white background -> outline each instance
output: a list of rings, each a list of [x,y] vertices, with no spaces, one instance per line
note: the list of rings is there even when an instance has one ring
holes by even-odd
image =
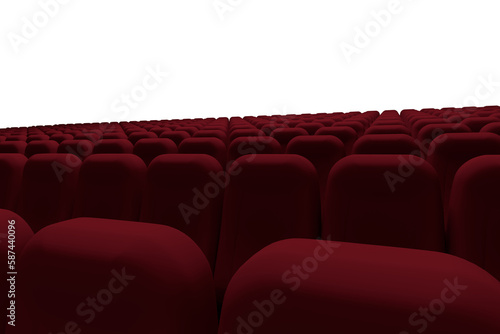
[[[401,0],[396,12],[376,23],[373,12],[382,13],[392,6],[391,1],[371,0],[217,0],[218,12],[212,0],[106,0],[71,0],[54,8],[55,0],[1,0],[0,5],[0,127],[117,120],[139,120],[293,113],[375,110],[500,104],[500,18],[500,2],[496,0],[457,1]],[[149,67],[169,71],[169,76],[132,109],[118,112],[115,103],[141,85]],[[369,26],[372,37],[348,61],[340,48],[345,42],[355,47],[354,40]],[[34,17],[40,19],[36,33],[23,35],[26,23],[36,21]],[[52,3],[52,16],[44,23],[41,3]]]

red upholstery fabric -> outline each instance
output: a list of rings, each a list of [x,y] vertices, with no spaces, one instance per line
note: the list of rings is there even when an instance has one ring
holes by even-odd
[[[203,251],[213,268],[215,263],[222,211],[222,203],[226,177],[220,165],[214,158],[204,154],[171,154],[158,157],[150,164],[148,172],[146,193],[141,216],[142,221],[167,225],[182,231],[192,238]]]
[[[500,299],[500,283],[482,269],[457,257],[441,253],[418,250],[325,241],[293,239],[274,243],[259,252],[243,265],[233,278],[227,290],[220,321],[219,334],[230,333],[255,333],[264,334],[287,333],[339,333],[348,334],[371,333],[400,333],[463,334],[475,333],[494,334],[500,331],[498,300]]]
[[[165,154],[177,153],[178,151],[177,145],[171,139],[165,138],[160,138],[158,139],[142,139],[137,142],[134,147],[133,153],[138,156],[144,161],[146,165],[149,165],[152,160],[158,156]]]
[[[270,155],[256,155],[252,161],[242,157],[234,162],[228,172],[231,178],[225,192],[222,223],[215,274],[216,289],[219,302],[221,302],[227,285],[232,276],[241,265],[255,253],[272,242],[293,237],[316,238],[319,233],[319,199],[318,178],[313,165],[305,158],[295,155]]]
[[[80,159],[71,154],[39,154],[30,158],[25,165],[22,186],[22,195],[21,214],[26,220],[35,232],[48,225],[71,218],[80,168],[82,163]]]
[[[352,155],[341,160],[331,169],[326,192],[326,203],[323,209],[322,233],[323,238],[332,240],[440,251],[444,251],[444,226],[438,178],[432,167],[420,157],[397,155]]]
[[[18,208],[21,190],[20,184],[21,186],[23,171],[28,158],[21,154],[16,154],[2,153],[0,156],[0,190],[0,209],[5,209],[13,211],[17,211]]]
[[[144,223],[86,218],[80,218],[49,226],[35,235],[26,247],[20,262],[18,282],[19,288],[16,333],[33,334],[59,333],[69,328],[74,332],[79,330],[83,333],[165,333],[180,334],[217,333],[217,315],[213,282],[209,265],[204,256],[195,243],[182,233],[166,226]]]
[[[484,155],[470,160],[462,165],[456,173],[451,193],[448,223],[448,237],[450,253],[459,256],[480,266],[500,280],[500,205],[500,155]]]
[[[129,154],[97,154],[89,157],[85,160],[80,170],[76,202],[73,217],[89,217],[115,219],[137,221],[139,220],[142,197],[145,185],[147,168],[143,161],[137,156]]]

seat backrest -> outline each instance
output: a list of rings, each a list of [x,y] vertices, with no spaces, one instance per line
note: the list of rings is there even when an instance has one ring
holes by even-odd
[[[23,141],[6,141],[4,142],[0,142],[0,153],[8,153],[25,154],[26,146],[27,148],[27,143]]]
[[[421,156],[420,148],[413,138],[408,135],[402,134],[378,134],[374,135],[366,134],[356,141],[353,148],[353,154],[399,154],[406,155],[413,154],[411,155]]]
[[[196,132],[193,136],[194,137],[207,137],[209,138],[214,137],[219,139],[224,143],[228,142],[227,141],[227,137],[226,132],[221,130],[215,129],[211,130],[201,130]]]
[[[133,153],[141,158],[145,163],[148,166],[153,159],[160,155],[165,154],[177,153],[178,151],[177,145],[171,139],[165,138],[160,138],[156,139],[142,139],[137,142],[134,146]]]
[[[470,128],[473,132],[478,132],[486,125],[490,123],[498,122],[498,118],[494,117],[470,117],[465,119],[460,123],[465,125]]]
[[[63,142],[65,140],[72,140],[74,137],[70,134],[66,134],[58,133],[50,136],[50,140],[53,140],[59,143]]]
[[[345,149],[347,155],[351,154],[353,146],[358,137],[357,133],[353,128],[346,126],[333,126],[331,127],[324,127],[318,130],[314,135],[332,135],[338,138],[343,142]]]
[[[285,152],[288,144],[292,139],[298,136],[308,135],[308,133],[305,129],[301,128],[277,128],[271,132],[271,137],[275,138],[280,144],[282,148],[282,152]]]
[[[71,154],[37,154],[27,161],[24,169],[22,185],[22,193],[21,214],[30,225],[32,229],[36,232],[45,226],[71,218],[78,179],[80,167],[82,163],[80,159]]]
[[[140,210],[145,183],[147,167],[143,161],[137,156],[130,154],[97,154],[89,157],[85,160],[80,170],[75,207],[72,217],[89,217],[115,219],[138,221],[140,216]]]
[[[323,208],[323,225],[322,232],[323,238],[333,240],[400,247],[413,248],[438,251],[444,251],[444,225],[438,177],[432,167],[424,160],[414,155],[351,155],[336,163],[330,173],[327,186],[325,204]]]
[[[92,154],[94,149],[94,143],[89,140],[83,140],[75,139],[73,140],[65,140],[60,143],[58,148],[57,153],[69,153],[75,155],[83,160]]]
[[[411,135],[410,131],[406,126],[402,125],[373,125],[365,131],[365,134],[372,134],[370,135],[379,134],[400,134]]]
[[[32,141],[48,140],[51,138],[47,135],[41,134],[37,135],[31,135],[27,137],[26,142],[29,143]]]
[[[277,154],[282,153],[281,146],[274,138],[266,136],[257,136],[255,137],[238,137],[233,140],[230,144],[228,150],[228,161],[233,161],[241,157],[246,155],[269,154]]]
[[[308,123],[304,122],[305,123],[301,123],[297,124],[295,128],[301,128],[307,131],[309,135],[313,135],[317,132],[316,131],[325,126],[321,123],[317,122],[312,122]]]
[[[304,157],[310,161],[314,166],[318,175],[321,198],[323,199],[329,172],[335,163],[345,156],[345,149],[341,140],[334,136],[328,135],[317,135],[313,136],[299,136],[292,139],[288,144],[286,152],[288,154],[296,154]]]
[[[194,137],[185,139],[179,146],[179,153],[188,154],[206,154],[211,156],[215,158],[220,164],[224,169],[226,166],[226,156],[227,158],[226,146],[224,142],[218,138],[214,137]]]
[[[472,132],[467,126],[460,123],[444,123],[440,124],[429,124],[421,128],[416,138],[425,155],[429,149],[430,143],[436,138],[443,134],[448,133],[461,133]]]
[[[127,140],[128,138],[128,137],[125,133],[121,132],[112,132],[108,133],[104,133],[103,135],[103,139],[123,139]]]
[[[56,153],[60,144],[56,141],[52,140],[35,140],[37,141],[32,141],[27,144],[25,151],[25,156],[28,158],[36,154],[47,153]]]
[[[219,333],[258,333],[263,334],[286,333],[339,333],[348,334],[371,333],[393,333],[464,334],[475,333],[494,334],[500,332],[498,300],[500,300],[500,285],[496,279],[477,266],[457,257],[441,253],[399,248],[313,240],[292,239],[274,243],[259,252],[243,265],[233,278],[227,290],[222,309]]]
[[[319,232],[319,208],[320,204],[317,174],[313,165],[306,159],[297,155],[279,155],[267,154],[265,155],[255,155],[252,160],[242,157],[235,161],[228,171],[230,179],[225,192],[223,214],[215,274],[216,288],[219,302],[221,302],[225,289],[231,278],[238,268],[255,253],[267,245],[275,241],[293,237],[316,238]]]
[[[12,153],[0,153],[0,190],[0,209],[10,210],[15,212],[18,211],[18,207],[20,198],[22,179],[23,172],[27,159],[24,155]]]
[[[463,258],[480,266],[500,280],[500,205],[500,172],[500,155],[484,155],[470,160],[462,165],[456,173],[451,192],[447,230],[450,253]]]
[[[358,121],[344,120],[346,121],[338,122],[333,124],[332,127],[341,127],[339,126],[345,127],[343,126],[349,127],[355,130],[358,136],[358,137],[364,134],[365,126],[361,123],[363,122]]]
[[[49,226],[36,234],[27,245],[20,259],[18,280],[16,325],[15,333],[31,334],[64,333],[121,333],[125,334],[150,333],[193,334],[204,333],[217,334],[217,313],[212,275],[207,261],[195,243],[182,233],[170,227],[155,224],[90,218],[78,218]]]
[[[158,137],[162,138],[166,138],[171,139],[178,147],[182,141],[187,138],[190,138],[191,136],[188,132],[184,131],[170,131],[166,130]]]
[[[121,139],[103,139],[96,144],[93,151],[93,154],[132,154],[134,146],[129,140]]]
[[[148,169],[147,184],[141,216],[142,221],[167,225],[184,232],[195,241],[205,254],[213,269],[215,263],[222,211],[222,203],[226,177],[220,165],[213,157],[203,154],[169,154],[158,157],[152,161]]]
[[[237,129],[231,132],[229,136],[229,142],[231,142],[235,139],[241,137],[265,137],[266,135],[264,132],[256,128],[248,128],[244,129]]]
[[[499,135],[500,135],[500,121],[496,120],[498,121],[489,123],[481,128],[480,132],[486,132],[493,133]]]
[[[133,144],[131,145],[135,145],[135,143],[141,139],[148,138],[158,138],[158,136],[156,133],[152,132],[137,132],[133,133],[128,136],[128,140]]]
[[[428,153],[427,160],[436,170],[440,179],[443,202],[446,218],[450,193],[455,174],[462,165],[469,160],[477,156],[495,154],[500,154],[500,136],[490,133],[446,133],[434,139],[430,144]]]

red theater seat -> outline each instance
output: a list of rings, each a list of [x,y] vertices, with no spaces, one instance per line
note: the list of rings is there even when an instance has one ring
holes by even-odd
[[[148,138],[158,138],[158,134],[157,136],[154,132],[136,132],[134,133],[133,133],[128,136],[128,140],[134,145],[135,145],[135,143],[141,139]]]
[[[93,151],[93,154],[118,154],[123,153],[128,154],[132,154],[134,146],[130,141],[123,139],[103,139],[96,144]]]
[[[467,126],[460,123],[450,123],[448,124],[429,124],[425,126],[419,131],[417,136],[417,140],[422,149],[427,153],[431,142],[436,138],[443,134],[448,133],[461,133],[472,132]]]
[[[73,217],[89,217],[128,220],[138,221],[143,192],[145,185],[147,167],[143,161],[137,156],[130,154],[98,154],[90,156],[86,159],[81,167],[77,191],[77,195]]]
[[[158,139],[142,139],[137,142],[134,147],[133,153],[141,158],[145,163],[148,166],[153,159],[160,155],[164,154],[168,154],[177,153],[178,151],[177,145],[171,139],[165,138],[160,138]]]
[[[158,127],[154,127],[149,130],[149,131],[155,133],[158,137],[165,131],[171,130],[172,129],[168,129],[163,127],[156,126]]]
[[[500,155],[486,155],[471,159],[462,166],[456,173],[451,192],[448,225],[448,237],[450,253],[459,256],[480,266],[500,280],[500,169]]]
[[[500,154],[500,136],[489,133],[449,133],[437,137],[430,145],[427,160],[436,170],[440,179],[443,202],[446,217],[451,188],[456,171],[467,161],[477,156],[495,154]]]
[[[258,129],[254,128],[250,128],[248,129],[238,129],[231,132],[229,137],[229,141],[231,142],[237,138],[242,137],[266,137],[265,133],[262,131]]]
[[[15,292],[11,296],[11,287],[16,291],[16,281],[7,280],[12,277],[8,273],[16,270],[9,269],[7,261],[13,261],[13,266],[16,267],[16,258],[12,260],[12,254],[15,253],[19,257],[26,245],[33,235],[32,231],[26,222],[18,215],[11,211],[0,209],[0,225],[1,229],[0,236],[0,246],[2,258],[6,260],[5,268],[0,275],[1,282],[0,287],[4,293],[0,298],[0,306],[3,311],[4,309],[5,314],[0,321],[0,332],[5,334],[5,329],[8,321],[11,321],[10,315],[11,311],[7,308],[12,308],[11,301],[16,301]],[[15,318],[15,309],[14,311],[14,320]],[[10,325],[6,327],[11,327]]]
[[[180,127],[176,128],[176,131],[183,131],[188,132],[192,137],[198,130],[198,128],[193,126],[188,126],[190,127]]]
[[[495,134],[500,135],[500,123],[498,120],[497,122],[493,122],[486,125],[482,128],[481,128],[480,132],[484,132],[495,133]]]
[[[438,178],[432,167],[421,158],[410,155],[353,155],[340,160],[331,170],[327,185],[325,205],[323,209],[323,223],[322,234],[324,239],[399,247],[413,248],[438,251],[444,251],[444,226]]]
[[[422,119],[418,120],[412,124],[411,129],[412,130],[411,134],[413,137],[417,137],[420,130],[426,126],[433,124],[435,125],[438,124],[454,124],[456,125],[460,123],[450,123],[449,119],[447,120],[436,117],[435,118],[427,119]]]
[[[187,138],[190,138],[191,136],[188,132],[184,131],[164,131],[160,136],[160,138],[166,138],[172,140],[178,147],[182,141]]]
[[[301,128],[280,128],[273,130],[271,134],[271,137],[275,138],[280,144],[282,148],[282,152],[285,152],[288,144],[292,139],[298,136],[308,135],[308,133],[305,129]]]
[[[50,140],[56,141],[56,142],[60,143],[64,141],[65,140],[73,140],[74,137],[72,135],[68,134],[54,134],[50,136]]]
[[[319,235],[319,215],[320,205],[318,179],[314,166],[305,158],[295,155],[273,155],[256,155],[252,161],[242,157],[235,161],[228,171],[230,178],[225,194],[223,210],[223,218],[221,228],[215,274],[216,289],[219,303],[221,302],[226,288],[229,281],[238,268],[255,253],[272,242],[292,237],[315,238]]]
[[[228,151],[228,161],[233,161],[237,159],[242,156],[248,155],[265,154],[277,154],[282,153],[281,146],[274,138],[265,136],[260,137],[238,137],[233,140],[229,146]]]
[[[500,284],[484,270],[466,261],[451,255],[427,251],[326,241],[292,239],[275,243],[260,251],[241,267],[230,282],[223,305],[219,329],[219,334],[232,333],[255,333],[264,334],[287,333],[340,333],[344,334],[385,333],[468,334],[472,333],[495,334],[500,332],[500,309],[497,304],[500,299]]]
[[[115,133],[117,132],[110,132],[112,133],[107,133],[103,134],[103,139],[123,139],[127,140],[128,138],[128,137],[125,133],[121,132]]]
[[[369,128],[365,131],[365,134],[399,134],[410,135],[410,131],[406,126],[402,125],[376,125]]]
[[[468,127],[474,132],[478,132],[486,125],[490,123],[497,122],[498,122],[498,118],[494,117],[469,117],[460,123]]]
[[[219,139],[224,143],[228,142],[227,141],[227,136],[225,132],[220,130],[200,130],[193,135],[193,137],[204,137],[210,138],[214,137]]]
[[[325,126],[321,123],[317,122],[313,122],[309,123],[300,123],[294,128],[301,128],[307,131],[309,135],[313,135],[317,132],[316,131]]]
[[[80,218],[52,225],[37,233],[26,246],[19,263],[16,328],[10,333],[36,334],[47,333],[115,333],[126,334],[149,333],[193,334],[206,333],[215,334],[217,330],[217,314],[212,275],[207,261],[195,243],[182,233],[169,227],[153,224],[100,219]]]
[[[48,225],[68,219],[72,217],[72,213],[80,167],[82,163],[80,159],[71,154],[39,154],[30,158],[25,165],[22,184],[22,195],[21,214],[26,220],[35,232]]]
[[[314,135],[332,135],[338,138],[343,142],[345,150],[347,155],[351,154],[354,143],[358,137],[355,130],[353,128],[345,126],[337,126],[335,127],[325,127],[318,130]]]
[[[390,126],[404,126],[404,122],[401,120],[399,116],[397,118],[383,119],[380,118],[373,122],[372,125],[373,126],[389,125]]]
[[[179,153],[196,154],[206,154],[215,158],[224,169],[226,166],[226,146],[224,142],[219,139],[215,137],[196,137],[185,139],[179,146]]]
[[[26,142],[29,143],[32,141],[48,140],[51,138],[47,135],[31,135],[27,138]]]
[[[288,126],[284,124],[280,123],[272,122],[263,126],[261,129],[265,134],[265,135],[270,136],[273,131],[277,129],[281,129],[288,128]]]
[[[26,146],[27,148],[27,143],[23,141],[7,141],[5,142],[0,142],[0,153],[12,153],[25,154]]]
[[[11,136],[7,136],[6,141],[17,141],[26,142],[27,140],[27,136],[23,135],[9,135]]]
[[[288,144],[286,152],[288,154],[296,154],[304,157],[310,161],[314,166],[318,174],[321,197],[322,199],[324,197],[324,193],[329,173],[335,163],[345,156],[345,150],[342,141],[336,137],[329,135],[317,135],[313,136],[299,136],[292,139]]]
[[[56,153],[58,149],[59,145],[59,143],[55,141],[51,140],[39,140],[35,141],[32,141],[27,144],[25,151],[25,156],[28,158],[36,154],[49,153]]]
[[[358,136],[359,136],[363,135],[365,128],[361,121],[344,121],[340,122],[334,123],[332,127],[349,127],[355,130]],[[320,133],[315,133],[318,134]]]
[[[58,148],[57,153],[69,153],[74,155],[78,157],[83,160],[93,153],[94,147],[94,143],[88,140],[65,140],[59,144]]]
[[[89,132],[85,133],[79,134],[73,137],[76,140],[87,140],[93,142],[91,143],[95,143],[98,141],[102,139],[102,135],[92,132]]]
[[[151,162],[148,171],[146,193],[141,217],[142,221],[167,225],[175,228],[185,233],[195,241],[207,257],[213,269],[214,266],[221,221],[223,192],[226,185],[226,177],[221,166],[214,158],[204,154],[171,154],[158,157]]]
[[[396,154],[407,155],[411,154],[417,156],[421,155],[420,149],[414,139],[408,135],[402,134],[378,134],[374,135],[366,134],[356,141],[353,148],[353,154]]]
[[[21,186],[23,172],[27,159],[23,154],[16,154],[2,153],[0,156],[0,209],[5,209],[13,211],[17,211],[21,189],[20,184]]]

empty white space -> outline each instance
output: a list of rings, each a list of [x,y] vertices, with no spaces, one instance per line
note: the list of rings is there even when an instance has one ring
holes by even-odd
[[[142,120],[274,114],[279,112],[298,113],[335,112],[414,108],[460,106],[464,100],[477,105],[500,104],[500,84],[481,88],[481,79],[490,77],[493,82],[500,82],[499,2],[495,0],[400,0],[397,12],[379,22],[374,18],[392,5],[390,0],[272,0],[220,0],[214,4],[213,0],[176,1],[172,0],[66,0],[34,34],[15,47],[13,36],[24,36],[26,20],[33,22],[43,5],[57,0],[1,0],[0,8],[0,127],[119,120]],[[147,67],[168,71],[169,76],[129,112],[116,113],[116,101],[142,83],[148,74]],[[360,32],[371,26],[369,41],[348,61],[340,47],[346,43],[354,46]],[[479,88],[481,98],[473,98]]]

